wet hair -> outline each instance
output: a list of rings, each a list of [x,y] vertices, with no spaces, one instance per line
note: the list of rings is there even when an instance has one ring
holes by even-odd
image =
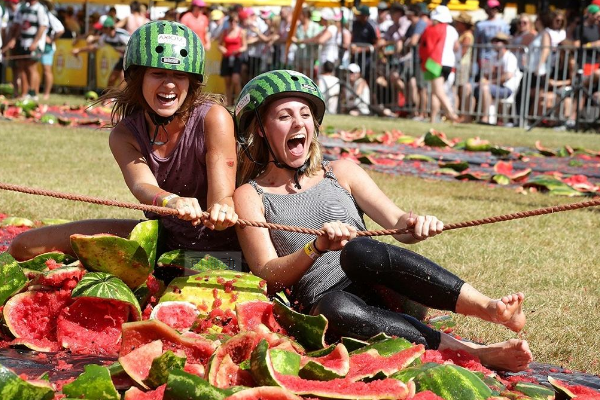
[[[238,151],[238,161],[237,182],[239,186],[248,182],[249,180],[254,179],[264,172],[268,165],[270,154],[265,139],[259,135],[259,125],[255,116],[249,125],[247,139],[247,151]],[[320,126],[314,117],[314,110],[311,109],[315,130],[314,135],[309,148],[308,155],[309,165],[303,175],[312,176],[322,169],[323,154],[321,145],[317,139],[320,130]],[[260,108],[259,113],[262,122],[264,121],[270,106],[274,101],[282,97],[278,96],[268,100],[266,104]],[[250,158],[246,153],[250,153]]]
[[[114,99],[114,104],[111,114],[111,127],[115,126],[124,118],[140,111],[150,111],[151,109],[144,98],[143,91],[143,80],[148,67],[133,65],[128,70],[128,79],[125,84],[110,88],[97,100],[96,104],[100,104],[109,99]],[[195,107],[206,102],[211,102],[223,105],[225,104],[223,96],[202,91],[204,86],[197,75],[188,73],[189,81],[188,93],[181,107],[176,111],[175,115],[185,123],[188,119]]]

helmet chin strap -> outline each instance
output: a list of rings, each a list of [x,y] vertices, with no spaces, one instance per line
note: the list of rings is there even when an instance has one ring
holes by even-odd
[[[305,160],[304,164],[299,167],[291,167],[284,163],[279,162],[272,149],[266,135],[263,123],[257,110],[255,110],[256,117],[264,139],[270,154],[274,161],[272,161],[277,168],[290,170],[295,171],[293,179],[294,179],[294,186],[298,189],[302,189],[299,180],[301,176],[305,173],[308,168],[309,164],[309,159]]]
[[[148,111],[148,115],[155,126],[155,130],[152,138],[150,141],[151,145],[161,146],[168,143],[168,133],[165,127],[167,125],[175,118],[175,114],[167,117],[163,117],[159,115],[153,111]],[[167,140],[163,142],[161,141],[156,141],[158,134],[159,130],[161,127],[167,136]]]

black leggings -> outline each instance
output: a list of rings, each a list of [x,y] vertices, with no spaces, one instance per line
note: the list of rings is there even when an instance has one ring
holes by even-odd
[[[454,311],[459,294],[464,281],[428,259],[409,250],[367,238],[357,238],[347,243],[340,255],[341,267],[352,282],[351,286],[343,291],[328,292],[314,306],[311,313],[324,315],[329,321],[328,331],[335,336],[349,336],[361,338],[368,338],[381,332],[391,335],[403,337],[411,342],[423,344],[432,349],[438,349],[441,334],[413,317],[371,304],[378,303],[373,296],[376,287],[382,287],[407,297],[412,300],[433,308]]]

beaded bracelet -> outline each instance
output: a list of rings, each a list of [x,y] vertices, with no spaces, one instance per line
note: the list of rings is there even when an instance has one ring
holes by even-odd
[[[156,206],[157,204],[158,197],[162,194],[167,193],[168,192],[164,190],[160,190],[154,197],[152,203],[153,206]]]

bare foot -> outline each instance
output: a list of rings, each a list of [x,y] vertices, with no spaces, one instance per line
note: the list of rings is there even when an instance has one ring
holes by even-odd
[[[501,324],[514,331],[517,332],[521,331],[525,324],[526,320],[525,314],[523,313],[522,306],[524,298],[524,293],[518,293],[505,296],[500,299],[490,301],[487,307],[489,321]]]
[[[529,364],[533,359],[532,354],[526,341],[517,339],[510,339],[510,340],[489,345],[484,345],[479,348],[476,348],[470,351],[474,355],[478,356],[482,364],[495,370],[503,370],[512,372],[516,372],[524,370],[528,368]]]
[[[447,349],[456,350],[461,350],[479,358],[482,364],[492,369],[516,372],[527,369],[533,358],[532,354],[526,341],[518,339],[512,339],[502,342],[489,345],[482,345],[471,342],[467,342],[459,340],[452,336],[442,333],[440,344],[437,350],[443,350]]]

